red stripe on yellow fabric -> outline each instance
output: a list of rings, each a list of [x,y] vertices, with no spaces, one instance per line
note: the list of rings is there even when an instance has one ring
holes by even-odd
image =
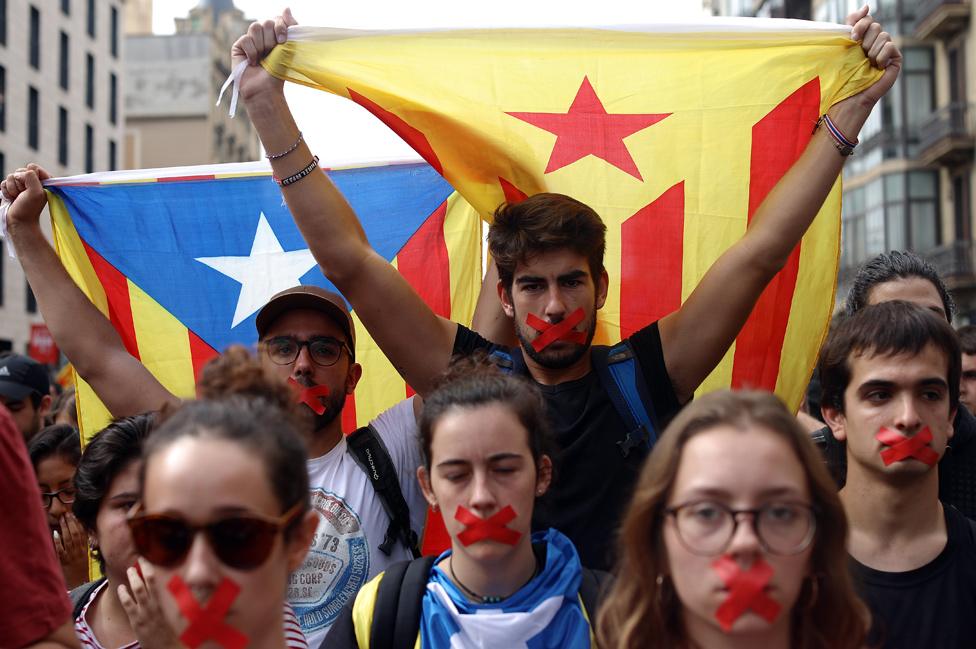
[[[681,303],[684,232],[684,182],[682,181],[667,190],[651,203],[623,222],[621,228],[620,321],[621,337],[628,337],[639,329],[677,309]],[[648,251],[648,242],[654,242],[652,251]]]
[[[83,245],[94,270],[104,290],[108,304],[110,321],[120,335],[127,351],[136,358],[140,358],[137,339],[131,307],[127,278],[85,242],[81,241]]]
[[[437,315],[451,319],[451,298],[450,265],[447,247],[444,236],[444,224],[448,204],[444,202],[431,214],[397,254],[397,266],[400,273],[424,301]],[[408,385],[405,392],[408,397],[415,393]]]
[[[789,96],[753,127],[750,179],[749,218],[751,220],[762,201],[803,152],[812,135],[812,127],[818,117],[820,102],[820,78],[814,78]],[[761,295],[749,319],[737,338],[731,384],[733,388],[749,387],[773,390],[776,386],[783,346],[799,270],[800,248],[799,243],[789,257],[785,266],[773,279]]]

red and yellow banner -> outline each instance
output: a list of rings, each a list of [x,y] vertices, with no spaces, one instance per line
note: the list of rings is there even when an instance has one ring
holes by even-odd
[[[587,29],[528,29],[382,33],[297,27],[289,29],[289,41],[274,49],[263,65],[276,76],[344,96],[364,106],[402,137],[488,219],[498,203],[543,191],[567,193],[594,207],[608,225],[607,267],[611,278],[610,295],[601,316],[597,342],[612,342],[679,307],[717,257],[743,234],[759,204],[804,149],[818,116],[834,103],[867,87],[878,77],[845,27],[792,21],[758,21],[640,31]],[[699,391],[728,386],[761,387],[776,391],[792,408],[799,404],[830,318],[839,252],[840,180],[785,268],[766,290],[741,335]]]

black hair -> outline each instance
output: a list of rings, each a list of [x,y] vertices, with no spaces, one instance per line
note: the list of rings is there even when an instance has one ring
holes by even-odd
[[[969,355],[976,355],[976,325],[966,325],[957,329],[957,333],[961,347],[962,353]]]
[[[870,293],[877,285],[896,280],[916,277],[929,281],[936,289],[942,301],[946,319],[951,323],[955,308],[955,304],[942,278],[932,264],[910,251],[890,251],[879,255],[863,264],[858,270],[848,294],[845,306],[846,314],[851,315],[867,305]]]
[[[961,368],[961,353],[957,336],[949,324],[930,310],[911,303],[897,300],[863,307],[854,314],[837,319],[821,351],[820,362],[820,376],[823,392],[823,404],[844,413],[844,394],[851,379],[851,359],[857,355],[883,355],[918,354],[928,345],[933,345],[946,355],[948,366],[947,377],[950,407],[953,411],[957,407],[959,399]]]
[[[431,450],[434,426],[443,416],[454,408],[471,408],[498,403],[510,409],[528,433],[528,445],[537,468],[543,455],[550,452],[550,431],[545,403],[538,387],[522,377],[502,372],[488,360],[483,351],[470,355],[456,358],[435,388],[425,399],[419,425],[420,441],[423,461],[429,471],[431,464]]]
[[[117,419],[93,436],[86,445],[74,477],[76,493],[72,511],[84,528],[90,532],[95,533],[97,516],[105,496],[117,475],[141,457],[143,443],[155,426],[155,413],[144,413],[138,415]]]
[[[77,467],[81,456],[81,448],[79,431],[73,426],[66,424],[54,424],[41,429],[28,443],[28,451],[35,473],[41,461],[52,456],[60,456],[70,464]]]

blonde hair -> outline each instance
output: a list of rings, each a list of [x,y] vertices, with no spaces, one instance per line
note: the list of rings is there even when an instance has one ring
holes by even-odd
[[[662,533],[664,511],[676,476],[685,444],[696,435],[726,424],[742,430],[757,426],[786,440],[803,466],[816,514],[817,528],[811,556],[811,578],[805,581],[792,612],[791,646],[797,649],[855,649],[863,646],[870,617],[865,606],[855,593],[848,570],[846,545],[848,528],[843,508],[823,461],[802,427],[775,396],[770,393],[717,391],[701,398],[684,409],[665,430],[643,469],[620,530],[616,579],[597,618],[598,645],[604,649],[670,649],[690,646],[682,621],[682,608],[669,579],[658,577],[667,574],[667,556]]]

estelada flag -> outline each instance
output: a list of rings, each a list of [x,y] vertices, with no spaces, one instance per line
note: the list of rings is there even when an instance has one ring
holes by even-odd
[[[266,164],[249,163],[89,174],[47,182],[56,248],[70,275],[119,332],[128,351],[139,360],[176,396],[193,397],[196,376],[206,361],[232,343],[256,344],[255,314],[274,293],[298,284],[312,284],[335,290],[318,269],[286,206]],[[481,220],[448,183],[424,162],[326,170],[358,211],[371,244],[397,268],[439,314],[470,323],[481,282]],[[357,320],[357,360],[364,365],[364,377],[343,410],[343,427],[348,433],[406,396],[408,388]],[[83,435],[89,436],[109,422],[109,415],[88,385],[78,378],[77,399]]]
[[[594,207],[608,226],[606,265],[612,281],[596,341],[612,342],[677,309],[720,254],[741,237],[760,202],[803,151],[818,118],[831,105],[862,90],[879,77],[844,26],[796,21],[724,20],[692,25],[667,25],[654,28],[458,30],[419,32],[376,32],[290,27],[288,42],[275,48],[262,65],[278,77],[348,97],[373,113],[412,146],[487,219],[500,202],[546,191],[566,193]],[[799,405],[832,311],[839,251],[841,188],[839,178],[818,216],[782,272],[771,283],[730,351],[698,391],[742,385],[775,390],[793,409]]]

